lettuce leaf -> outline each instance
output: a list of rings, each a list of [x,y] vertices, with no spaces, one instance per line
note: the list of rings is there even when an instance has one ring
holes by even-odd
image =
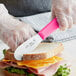
[[[69,76],[71,70],[65,65],[67,64],[63,65],[63,67],[61,64],[57,71],[53,76]]]
[[[30,74],[24,69],[22,69],[11,67],[9,67],[4,69],[6,70],[10,73],[14,73],[23,75],[30,76],[38,76],[34,74],[32,74],[34,73]]]
[[[3,52],[4,56],[6,52],[6,49],[4,49]]]

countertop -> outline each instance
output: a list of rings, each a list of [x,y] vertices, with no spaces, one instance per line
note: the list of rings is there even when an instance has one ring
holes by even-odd
[[[70,40],[72,41],[68,41],[63,43],[64,47],[64,55],[65,53],[68,57],[70,61],[71,59],[72,68],[71,66],[72,71],[71,69],[71,75],[69,76],[76,76],[76,40]]]

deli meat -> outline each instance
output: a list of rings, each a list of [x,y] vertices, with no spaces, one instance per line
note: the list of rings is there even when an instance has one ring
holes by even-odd
[[[54,73],[55,75],[55,73],[57,70],[60,64],[61,63],[58,63],[54,64],[48,67],[43,68],[41,69],[43,70],[39,69],[34,70],[30,69],[31,71],[39,76],[52,76]]]
[[[48,67],[43,68],[39,69],[34,69],[30,68],[28,69],[39,76],[53,76],[53,74],[55,74],[60,65],[68,64],[67,65],[67,67],[72,65],[68,63],[71,63],[66,60],[62,60],[64,61],[59,62]]]
[[[53,76],[54,73],[55,75],[55,73],[61,64],[62,65],[67,64],[67,61],[62,61],[57,63],[56,63],[47,67],[45,67],[38,69],[34,69],[29,67],[23,66],[19,66],[15,63],[11,62],[0,62],[0,68],[4,68],[12,66],[13,67],[21,68],[22,69],[27,69],[31,71],[33,73],[38,75],[39,76]],[[68,64],[68,66],[69,66],[69,65]]]
[[[26,69],[33,73],[38,75],[39,76],[53,76],[54,73],[55,75],[55,73],[61,64],[62,65],[67,64],[68,66],[71,65],[67,63],[71,63],[66,60],[64,60],[62,61],[61,61],[52,65],[48,66],[49,67],[44,67],[36,69],[25,66],[18,66],[16,62],[10,61],[0,61],[0,68],[12,67],[10,66],[22,69]],[[60,56],[61,58],[61,55],[57,55]],[[64,58],[65,59],[66,55]]]
[[[26,66],[19,66],[15,63],[10,61],[8,62],[1,61],[0,63],[0,67],[1,69],[9,67],[13,67],[21,69],[26,69]]]
[[[59,63],[57,63],[53,65],[48,67],[47,69],[41,72],[40,73],[38,76],[53,76],[53,74],[55,74],[59,66]]]
[[[3,68],[9,67],[9,65],[1,61],[0,62],[0,69],[5,69]]]

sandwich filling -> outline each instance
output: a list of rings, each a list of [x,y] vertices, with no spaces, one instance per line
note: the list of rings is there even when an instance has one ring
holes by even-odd
[[[63,65],[65,66],[61,66],[59,62],[60,62],[64,59],[63,58],[56,56],[46,59],[40,60],[33,60],[21,61],[9,60],[3,59],[2,62],[9,65],[9,66],[4,69],[10,73],[13,73],[22,75],[27,76],[63,76],[61,75],[65,76],[69,76],[70,72],[70,70],[67,66]]]
[[[6,62],[11,61],[12,63],[12,61],[16,63],[17,63],[17,65],[21,66],[25,66],[37,69],[38,68],[46,67],[50,65],[54,64],[62,60],[62,58],[60,57],[54,56],[54,57],[46,59],[40,60],[32,60],[20,61],[7,60],[4,59],[3,61]]]

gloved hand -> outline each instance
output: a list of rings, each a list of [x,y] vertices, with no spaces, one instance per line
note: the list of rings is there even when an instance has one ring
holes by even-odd
[[[52,0],[52,10],[51,8],[52,12],[52,18],[55,18],[56,16],[57,19],[61,30],[65,30],[67,28],[71,28],[73,24],[76,24],[76,0]]]
[[[7,45],[8,43],[8,45],[13,51],[22,43],[31,37],[36,34],[32,28],[27,24],[25,24],[25,23],[20,21],[14,17],[9,14],[7,10],[3,4],[0,4],[0,39],[2,39]]]

